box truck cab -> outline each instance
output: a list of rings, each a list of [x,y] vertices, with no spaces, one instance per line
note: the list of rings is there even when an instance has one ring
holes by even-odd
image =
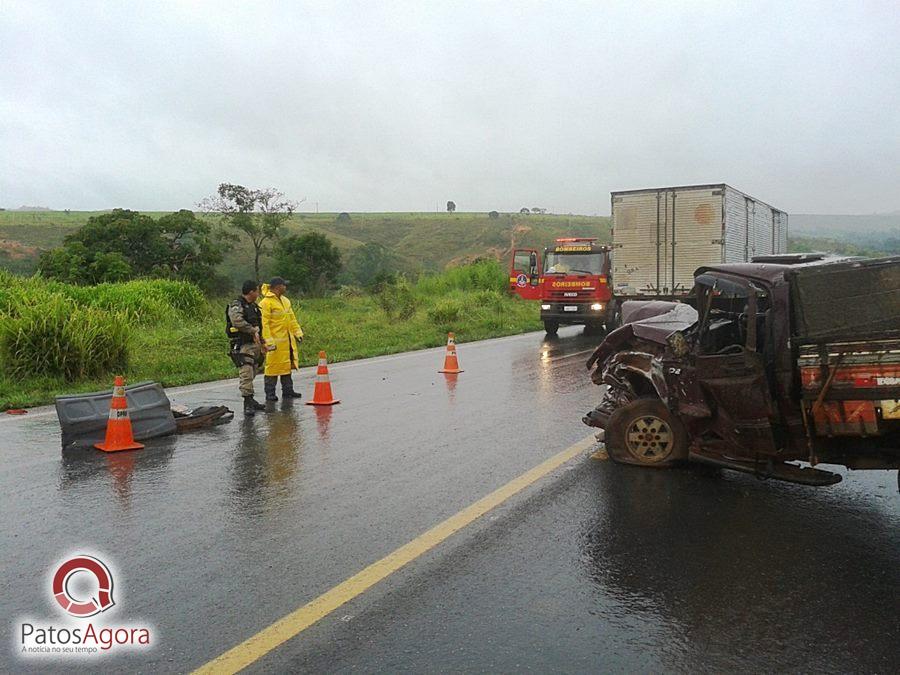
[[[612,301],[610,247],[598,244],[596,238],[559,238],[555,245],[545,249],[541,257],[536,249],[516,249],[513,254],[509,278],[510,289],[525,299],[539,300],[541,304],[541,316],[546,332],[551,335],[556,334],[561,324],[585,325],[590,330],[612,325],[615,319],[615,305]]]

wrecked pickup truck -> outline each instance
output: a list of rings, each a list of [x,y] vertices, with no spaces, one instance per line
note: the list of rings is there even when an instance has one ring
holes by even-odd
[[[583,418],[585,424],[603,429],[608,452],[613,461],[661,467],[683,460],[699,461],[739,471],[811,485],[829,485],[841,481],[841,475],[813,467],[822,462],[857,469],[900,469],[900,258],[831,260],[815,255],[781,255],[749,263],[702,267],[695,271],[695,286],[687,302],[632,302],[622,305],[623,326],[608,335],[586,363],[594,383],[607,386],[600,404]]]

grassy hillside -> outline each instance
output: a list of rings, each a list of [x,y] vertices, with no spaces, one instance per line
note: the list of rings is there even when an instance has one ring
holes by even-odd
[[[392,250],[410,271],[433,272],[480,257],[492,257],[506,261],[511,246],[542,248],[560,236],[595,236],[604,241],[610,240],[609,217],[502,214],[494,220],[485,213],[412,213],[350,213],[350,222],[339,221],[336,213],[295,213],[287,225],[287,234],[315,230],[326,234],[346,258],[356,247],[372,242],[382,244]],[[101,212],[73,212],[51,211],[36,212],[0,211],[0,269],[27,274],[34,271],[40,251],[60,244],[65,236],[84,224],[89,217]],[[851,235],[831,231],[823,224],[839,217],[797,216],[790,244],[793,251],[822,251],[848,255],[877,256],[900,253],[900,233],[891,221],[880,222],[881,230],[857,231]],[[220,272],[235,284],[248,276],[253,253],[246,241],[241,241],[227,253]],[[277,273],[270,259],[263,257],[263,277]],[[164,212],[147,212],[150,216],[159,217]],[[823,235],[814,234],[819,226]]]
[[[438,271],[453,263],[464,262],[480,256],[505,258],[514,239],[516,245],[539,248],[550,244],[558,236],[594,236],[609,241],[609,217],[502,214],[494,220],[484,213],[350,213],[350,222],[338,222],[338,213],[295,213],[287,226],[288,233],[316,230],[325,233],[344,255],[365,243],[376,242],[386,246],[403,259],[411,270]],[[89,217],[100,212],[35,212],[1,211],[0,216],[0,267],[19,272],[33,272],[40,251],[60,244],[65,236],[85,223]],[[251,256],[249,246],[243,242],[230,251],[222,266],[223,274],[235,281],[246,277]],[[263,276],[275,273],[269,260],[264,259]],[[146,212],[157,218],[164,213]]]

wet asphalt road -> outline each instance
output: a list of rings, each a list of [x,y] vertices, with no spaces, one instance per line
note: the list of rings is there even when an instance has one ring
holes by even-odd
[[[599,396],[582,366],[596,339],[566,328],[552,344],[535,334],[459,346],[462,374],[451,380],[437,374],[443,349],[333,365],[332,384],[343,404],[327,410],[281,401],[267,414],[208,431],[149,443],[147,450],[131,453],[60,452],[55,413],[0,419],[3,513],[0,564],[7,647],[22,616],[52,620],[59,615],[48,588],[47,575],[67,553],[88,550],[110,561],[116,576],[117,619],[153,625],[156,647],[149,653],[80,663],[85,670],[185,671],[200,666],[589,433],[579,419]],[[585,453],[253,664],[251,671],[718,671],[899,672],[900,661],[900,501],[893,472],[853,472],[837,487],[814,489],[696,467],[656,472],[592,459]],[[213,383],[169,392],[174,403],[239,403],[235,383]],[[8,648],[0,652],[0,671],[47,668],[51,661],[23,662]],[[305,396],[313,389],[311,369],[296,378]],[[72,671],[72,661],[55,666]]]

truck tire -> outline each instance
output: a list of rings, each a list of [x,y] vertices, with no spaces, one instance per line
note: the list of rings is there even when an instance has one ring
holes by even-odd
[[[687,459],[688,452],[687,434],[680,420],[672,414],[661,400],[653,398],[640,398],[616,410],[610,415],[606,430],[606,446],[610,457],[616,462],[654,467],[668,467],[681,460]]]
[[[544,322],[544,326],[546,334],[552,336],[557,335],[559,327],[559,323],[555,321],[545,320]]]

